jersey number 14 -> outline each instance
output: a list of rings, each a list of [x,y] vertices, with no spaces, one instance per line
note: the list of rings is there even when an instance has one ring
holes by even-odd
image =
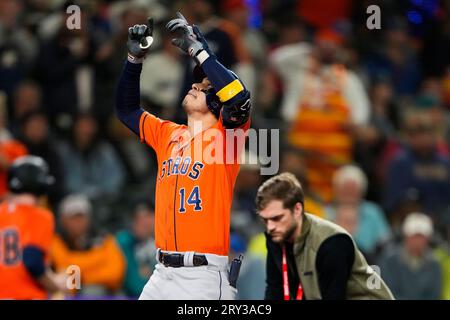
[[[181,213],[185,213],[186,211],[186,205],[188,205],[193,206],[194,211],[199,211],[203,210],[201,205],[202,201],[200,195],[200,191],[199,186],[195,186],[189,195],[186,201],[186,192],[185,188],[180,188],[179,192],[180,196],[180,203],[179,212]]]

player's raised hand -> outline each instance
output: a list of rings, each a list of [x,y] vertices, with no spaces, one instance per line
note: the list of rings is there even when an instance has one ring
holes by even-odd
[[[176,34],[176,38],[172,39],[172,44],[176,46],[186,53],[190,55],[196,62],[199,65],[210,55],[206,54],[201,55],[201,52],[207,52],[202,42],[198,40],[191,25],[189,25],[187,21],[181,13],[177,12],[177,18],[172,20],[167,23],[166,28],[171,32]]]
[[[215,56],[213,52],[211,50],[204,36],[198,27],[199,26],[194,25],[193,26],[192,25],[193,31],[197,39],[198,40],[202,43],[203,47],[208,53],[211,56]]]
[[[153,19],[149,17],[147,25],[135,25],[129,28],[128,35],[128,39],[127,43],[129,54],[133,58],[138,59],[142,59],[144,58],[153,42]]]
[[[184,16],[179,12],[176,13],[176,14],[178,18],[170,20],[167,24],[166,27],[169,31],[173,32],[177,30],[178,29],[183,29],[185,28],[189,34],[194,38],[194,34],[192,26],[190,26],[188,22]]]

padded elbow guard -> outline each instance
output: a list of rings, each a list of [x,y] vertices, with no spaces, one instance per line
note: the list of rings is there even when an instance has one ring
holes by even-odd
[[[233,99],[230,101],[223,104],[222,111],[222,117],[225,127],[230,128],[235,128],[240,126],[245,123],[248,119],[250,115],[251,106],[250,93],[246,90],[242,97],[238,99]]]

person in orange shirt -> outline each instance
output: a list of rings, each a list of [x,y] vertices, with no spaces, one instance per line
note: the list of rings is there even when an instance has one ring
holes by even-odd
[[[59,214],[59,224],[60,228],[58,234],[54,237],[51,247],[51,261],[56,271],[64,271],[70,266],[77,266],[80,273],[80,280],[79,287],[74,286],[72,292],[74,294],[85,297],[90,296],[107,296],[111,294],[115,294],[121,286],[125,271],[125,260],[120,248],[113,235],[109,234],[102,235],[94,230],[91,221],[93,210],[90,202],[86,196],[79,194],[75,194],[65,197],[61,202]]]
[[[38,207],[39,197],[45,194],[48,187],[52,184],[54,179],[49,174],[48,166],[42,158],[31,156],[23,156],[14,161],[8,172],[8,183],[9,189],[12,194],[9,198],[0,204],[0,299],[45,299],[49,297],[49,293],[65,292],[65,282],[63,278],[53,273],[49,267],[49,252],[54,230],[54,223],[53,214],[46,209]]]
[[[197,65],[194,70],[194,83],[182,102],[188,118],[187,126],[160,119],[140,108],[139,78],[143,61],[152,42],[153,25],[136,25],[129,29],[128,58],[119,82],[116,99],[116,112],[120,120],[156,152],[158,161],[158,171],[155,200],[155,238],[159,261],[139,299],[235,299],[237,291],[228,278],[227,271],[229,247],[230,213],[234,186],[239,169],[239,156],[245,142],[245,135],[250,125],[250,94],[238,77],[219,63],[197,27],[190,25],[179,12],[178,17],[167,24],[168,30],[177,34],[172,43],[191,56]],[[235,134],[231,139],[229,133]]]

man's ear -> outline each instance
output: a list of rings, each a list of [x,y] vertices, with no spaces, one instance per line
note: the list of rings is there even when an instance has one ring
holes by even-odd
[[[294,207],[294,215],[296,218],[300,218],[302,214],[303,210],[303,206],[299,201]]]

